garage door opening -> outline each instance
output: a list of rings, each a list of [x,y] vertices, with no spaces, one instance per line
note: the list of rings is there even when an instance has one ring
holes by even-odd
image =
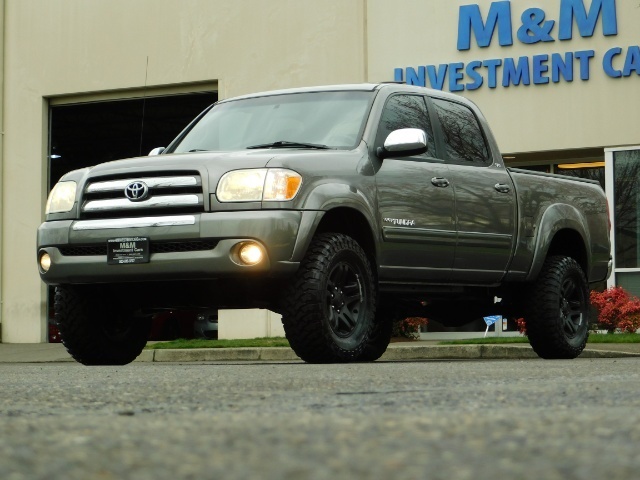
[[[217,91],[201,92],[140,98],[55,105],[50,106],[49,122],[48,189],[52,188],[64,174],[70,171],[114,160],[147,155],[153,148],[166,146],[202,111],[217,100]],[[48,339],[51,343],[61,341],[53,321],[54,289],[50,286],[48,297],[49,326]],[[167,320],[167,328],[161,328],[160,335],[166,339],[185,335],[174,321],[175,315]]]
[[[218,99],[216,91],[185,94],[76,104],[55,105],[50,107],[49,170],[49,190],[53,187],[60,177],[69,171],[108,161],[146,155],[155,147],[167,146],[193,118]]]

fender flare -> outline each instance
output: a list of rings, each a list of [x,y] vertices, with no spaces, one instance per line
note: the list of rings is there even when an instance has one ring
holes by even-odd
[[[375,214],[375,207],[368,198],[376,198],[373,193],[368,197],[363,191],[352,185],[344,183],[321,183],[308,193],[302,212],[302,218],[292,256],[291,261],[298,262],[302,260],[323,218],[328,212],[337,208],[345,208],[353,210],[362,215],[367,223],[376,248],[376,258],[378,246],[380,241]]]
[[[549,206],[544,212],[540,219],[535,246],[534,255],[529,273],[526,280],[531,282],[537,278],[548,255],[549,249],[555,238],[556,234],[562,230],[570,230],[576,232],[582,240],[583,245],[587,253],[591,251],[586,220],[580,211],[574,207],[569,205],[556,203]],[[585,274],[588,275],[590,265],[587,264]],[[589,256],[587,255],[587,262],[589,262]]]

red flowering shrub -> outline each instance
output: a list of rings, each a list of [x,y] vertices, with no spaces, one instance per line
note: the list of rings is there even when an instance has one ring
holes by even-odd
[[[598,321],[600,326],[606,329],[611,333],[618,329],[628,333],[633,333],[640,328],[640,299],[632,296],[621,287],[617,286],[607,289],[602,292],[591,291],[590,298],[592,305],[598,309]]]
[[[404,319],[394,322],[392,332],[392,336],[397,337],[403,337],[413,339],[420,339],[420,327],[428,324],[428,319],[421,317],[409,317]]]
[[[521,334],[525,336],[527,335],[526,324],[525,319],[523,318],[517,318],[515,321],[518,330]]]

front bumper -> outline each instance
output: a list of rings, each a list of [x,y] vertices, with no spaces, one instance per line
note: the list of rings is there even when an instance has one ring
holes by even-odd
[[[312,211],[262,210],[258,211],[221,212],[151,218],[102,220],[62,220],[43,223],[38,230],[38,258],[45,251],[51,258],[51,268],[45,273],[39,268],[41,278],[46,284],[100,283],[211,278],[259,274],[275,276],[286,276],[296,271],[300,260],[296,254],[302,243],[299,238],[307,236],[310,227],[316,223],[322,212]],[[113,265],[107,264],[106,245],[108,238],[135,237],[149,237],[151,244],[169,243],[174,245],[206,239],[212,246],[209,250],[152,252],[148,263]],[[259,243],[267,254],[265,260],[254,266],[241,265],[234,261],[233,251],[238,242],[253,241]],[[73,254],[69,253],[69,247],[73,247]]]

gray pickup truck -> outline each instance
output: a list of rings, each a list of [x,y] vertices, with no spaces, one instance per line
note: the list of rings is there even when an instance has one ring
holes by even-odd
[[[85,364],[125,364],[136,358],[147,341],[151,315],[162,309],[188,306],[207,308],[266,308],[281,313],[286,334],[294,351],[307,362],[374,361],[387,349],[394,319],[420,315],[457,327],[491,313],[525,319],[531,345],[542,358],[574,358],[582,352],[588,336],[589,284],[607,279],[611,269],[608,209],[602,188],[594,182],[507,168],[484,117],[472,101],[444,92],[396,84],[360,84],[274,91],[219,101],[194,120],[166,149],[156,149],[147,157],[119,160],[67,173],[51,191],[46,208],[46,220],[37,231],[37,262],[42,281],[55,286],[55,315],[64,345],[76,360]]]

